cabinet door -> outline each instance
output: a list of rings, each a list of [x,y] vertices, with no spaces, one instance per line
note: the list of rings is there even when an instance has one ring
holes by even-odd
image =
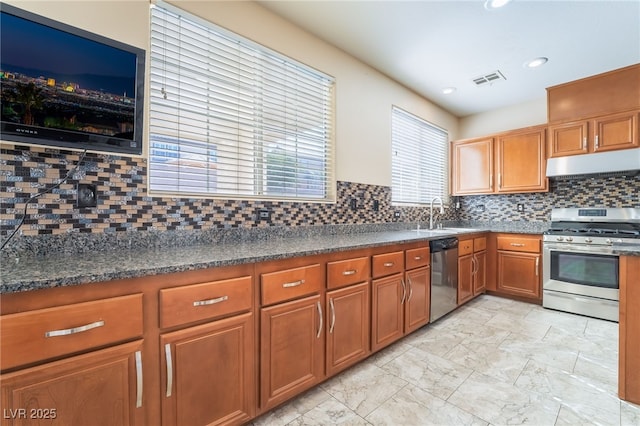
[[[473,141],[459,142],[452,143],[452,171],[453,185],[452,189],[453,195],[493,193],[493,138],[487,138]]]
[[[261,309],[260,374],[260,405],[262,410],[267,410],[311,387],[324,378],[324,340],[323,309],[319,294],[305,298]]]
[[[108,426],[117,425],[144,425],[141,340],[102,350],[49,363],[0,376],[1,381],[3,414],[2,425],[84,425]]]
[[[545,140],[545,129],[539,128],[526,132],[502,136],[498,138],[496,145],[497,192],[513,192],[542,191],[547,189],[548,181],[546,177]]]
[[[405,333],[410,333],[428,323],[430,316],[430,275],[431,271],[429,266],[406,272],[406,285],[408,294],[406,299],[404,317],[405,315],[405,325],[404,327]]]
[[[548,152],[548,157],[556,157],[572,155],[584,154],[588,153],[588,121],[579,121],[549,126],[548,129],[549,147]]]
[[[402,274],[397,274],[388,277],[372,281],[372,350],[376,351],[386,346],[399,339],[403,336],[403,305],[406,293]]]
[[[473,270],[474,272],[473,254],[467,254],[469,255],[460,256],[458,260],[458,290],[457,294],[458,298],[457,301],[458,305],[465,303],[473,297]]]
[[[238,423],[249,420],[255,415],[255,384],[254,317],[251,312],[226,319],[162,335],[160,339],[161,347],[162,425],[208,425]]]
[[[638,147],[640,144],[637,133],[638,123],[638,113],[636,111],[628,113],[618,114],[611,115],[594,120],[594,151],[597,152],[631,148]]]
[[[540,254],[518,252],[498,251],[498,255],[497,290],[504,293],[540,300],[541,299],[540,266]]]
[[[357,361],[364,358],[369,354],[370,338],[370,298],[369,283],[365,282],[338,290],[330,292],[326,295],[327,319],[327,337],[326,360],[327,375],[332,375],[353,364]]]
[[[474,253],[475,272],[473,278],[473,295],[476,296],[486,291],[486,272],[487,254],[485,250],[480,252]]]

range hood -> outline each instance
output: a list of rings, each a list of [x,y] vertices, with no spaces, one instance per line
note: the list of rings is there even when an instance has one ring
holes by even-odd
[[[547,177],[565,179],[590,176],[605,176],[634,175],[640,173],[640,148],[634,148],[607,152],[551,158],[547,160],[547,169],[546,173]]]

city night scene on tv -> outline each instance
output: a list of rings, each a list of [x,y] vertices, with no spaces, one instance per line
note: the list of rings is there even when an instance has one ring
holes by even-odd
[[[2,12],[0,26],[0,50],[1,110],[2,121],[27,126],[133,139],[135,122],[136,60],[135,54],[70,33]]]

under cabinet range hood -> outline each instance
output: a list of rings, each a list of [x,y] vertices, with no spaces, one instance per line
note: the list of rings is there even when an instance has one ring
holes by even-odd
[[[567,179],[577,177],[600,176],[634,175],[640,173],[640,148],[633,148],[606,152],[550,158],[547,161],[547,167],[546,176],[552,178]]]

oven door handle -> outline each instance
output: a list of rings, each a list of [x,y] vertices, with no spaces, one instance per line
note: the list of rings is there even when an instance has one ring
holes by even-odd
[[[550,252],[555,251],[568,253],[573,254],[599,254],[607,256],[617,257],[620,255],[614,254],[611,246],[588,246],[578,247],[574,245],[558,245],[557,243],[549,244],[543,244],[543,251],[550,253]]]

